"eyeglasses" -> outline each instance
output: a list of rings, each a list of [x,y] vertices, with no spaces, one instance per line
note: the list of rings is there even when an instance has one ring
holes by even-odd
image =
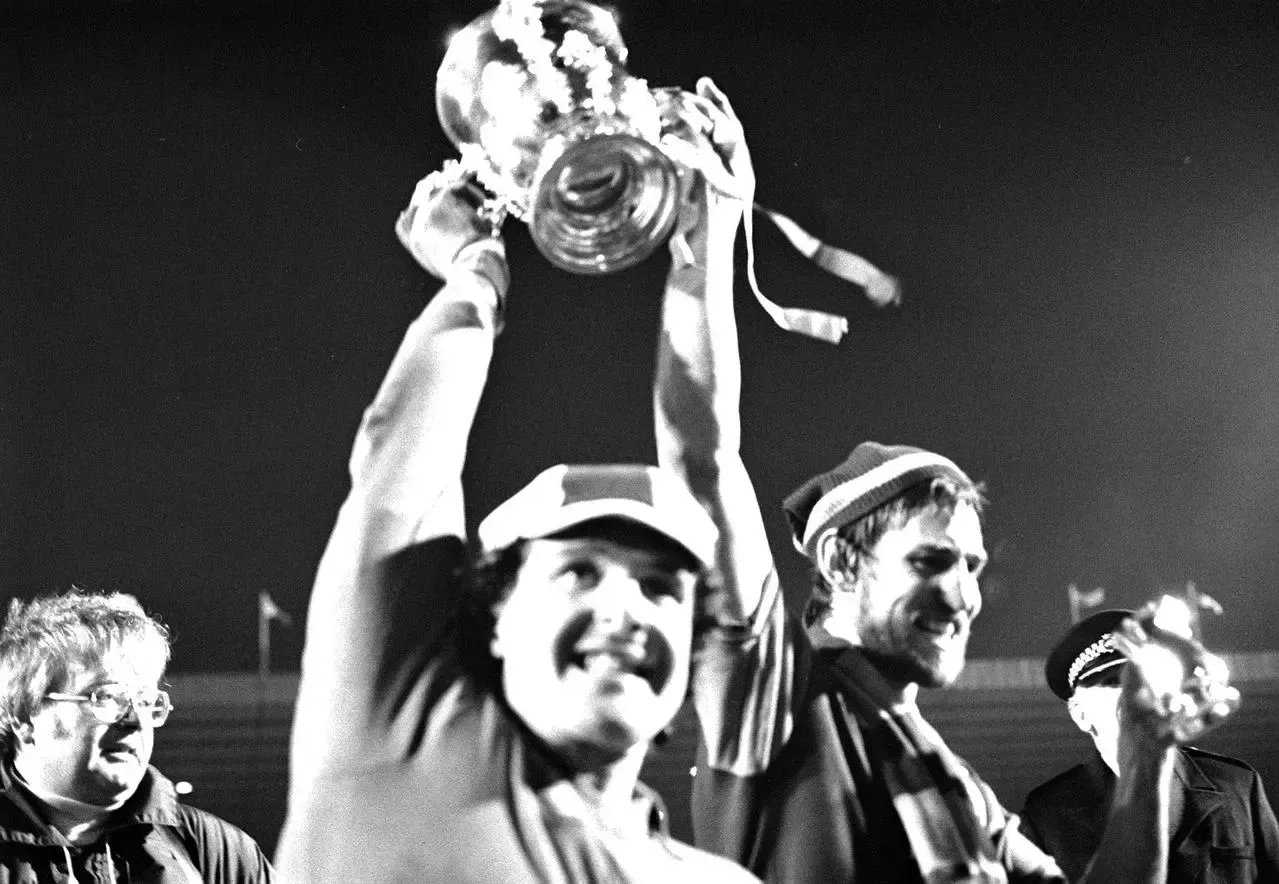
[[[132,691],[108,688],[99,688],[86,695],[55,693],[45,694],[47,699],[85,703],[94,717],[103,724],[114,725],[124,719],[132,710],[140,722],[155,727],[160,727],[165,723],[173,708],[167,691],[153,689]]]

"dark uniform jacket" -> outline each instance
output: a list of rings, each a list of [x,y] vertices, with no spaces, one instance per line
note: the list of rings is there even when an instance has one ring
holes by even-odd
[[[268,884],[274,879],[268,861],[256,843],[241,830],[207,812],[180,804],[171,783],[151,767],[134,796],[111,818],[102,837],[94,844],[82,847],[72,846],[39,816],[26,792],[17,784],[8,769],[0,770],[0,884],[61,884],[72,881],[82,884]]]
[[[1242,761],[1186,747],[1177,756],[1172,792],[1170,857],[1167,884],[1216,884],[1220,882],[1279,882],[1279,828],[1257,772]],[[1053,856],[1072,881],[1083,872],[1103,833],[1115,777],[1096,752],[1087,763],[1078,765],[1035,788],[1028,796],[1021,826],[1028,836]]]

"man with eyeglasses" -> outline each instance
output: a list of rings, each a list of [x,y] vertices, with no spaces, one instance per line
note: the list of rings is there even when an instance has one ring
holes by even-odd
[[[12,602],[0,639],[0,884],[41,881],[113,884],[144,881],[159,884],[253,884],[273,881],[273,872],[261,849],[246,833],[209,813],[179,804],[173,785],[149,764],[157,728],[165,724],[173,705],[160,687],[170,655],[168,630],[130,595],[74,592]]]

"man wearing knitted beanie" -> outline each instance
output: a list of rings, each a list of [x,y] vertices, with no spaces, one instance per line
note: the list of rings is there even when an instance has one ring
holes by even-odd
[[[736,859],[769,882],[1055,882],[1068,880],[1055,861],[1027,838],[977,773],[947,747],[916,706],[917,689],[953,685],[964,667],[967,641],[982,604],[979,579],[988,559],[982,535],[983,489],[947,457],[910,446],[864,442],[835,467],[806,481],[783,502],[794,544],[813,565],[813,589],[801,624],[784,610],[771,562],[765,567],[754,543],[743,560],[720,562],[735,601],[721,606],[739,619],[725,618],[701,655],[694,693],[703,739],[693,798],[696,843]],[[1080,882],[1162,882],[1167,862],[1170,783],[1178,736],[1134,676],[1125,682],[1120,758],[1126,772],[1110,803],[1108,826]],[[757,509],[741,506],[741,488],[721,490],[721,499],[738,501],[723,514],[722,536],[743,538],[762,535]],[[1219,724],[1235,707],[1206,701],[1198,733]]]
[[[658,462],[681,473],[718,524],[721,590],[694,671],[693,696],[700,727],[699,763],[693,783],[693,820],[696,845],[737,860],[768,882],[1060,882],[1068,880],[1053,859],[1028,840],[977,773],[952,753],[915,706],[918,687],[948,687],[964,666],[967,640],[982,603],[978,580],[987,560],[981,521],[982,490],[949,458],[911,446],[864,442],[833,468],[805,482],[784,502],[795,545],[812,564],[814,588],[802,624],[786,611],[753,486],[740,457],[740,367],[731,294],[709,285],[667,305],[681,321],[664,323],[669,337],[658,361]],[[1108,828],[1082,881],[1133,884],[1165,880],[1169,786],[1176,741],[1173,728],[1133,677],[1124,692],[1123,776],[1110,804]],[[1204,702],[1199,733],[1222,721],[1234,707]]]

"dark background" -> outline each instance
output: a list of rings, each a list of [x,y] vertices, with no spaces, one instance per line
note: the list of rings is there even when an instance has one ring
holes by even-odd
[[[994,557],[972,652],[977,657],[1038,656],[1068,622],[1066,585],[1105,586],[1112,604],[1136,605],[1160,589],[1193,580],[1226,606],[1207,638],[1223,650],[1273,649],[1279,508],[1279,305],[1279,3],[1094,2],[618,2],[633,75],[686,89],[708,74],[732,97],[754,152],[760,200],[905,279],[904,307],[877,313],[854,290],[810,267],[768,226],[756,231],[762,287],[779,302],[846,312],[854,330],[840,348],[781,333],[754,304],[739,273],[746,448],[792,603],[806,592],[804,568],[785,538],[779,498],[865,438],[935,447],[990,483],[988,543]],[[434,76],[449,32],[488,7],[481,3],[186,0],[57,4],[6,0],[0,23],[0,595],[29,595],[79,584],[133,591],[176,629],[176,671],[253,669],[258,591],[300,618],[316,561],[346,486],[345,463],[355,426],[407,324],[436,287],[401,250],[391,230],[417,179],[454,154],[433,113]],[[466,473],[471,524],[543,467],[561,461],[653,459],[649,389],[664,255],[613,278],[582,278],[552,270],[515,222],[505,229],[516,283]],[[275,666],[296,668],[300,631],[276,629]]]

